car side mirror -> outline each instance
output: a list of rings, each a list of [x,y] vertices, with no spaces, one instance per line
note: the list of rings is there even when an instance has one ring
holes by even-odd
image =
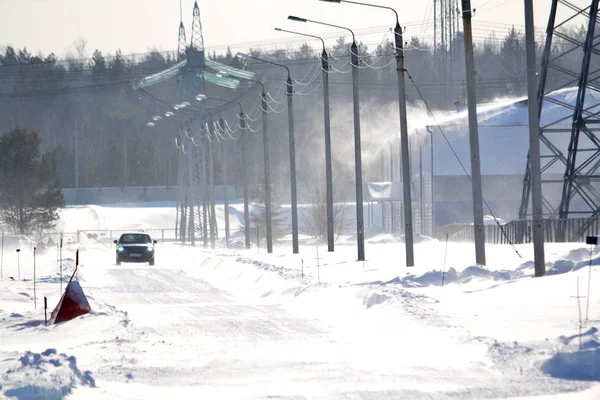
[[[156,244],[159,242],[157,240],[153,240],[153,243]]]
[[[119,242],[116,240],[114,240],[113,243],[116,244]]]

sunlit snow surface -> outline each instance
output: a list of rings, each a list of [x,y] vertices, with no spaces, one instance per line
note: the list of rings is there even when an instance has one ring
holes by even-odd
[[[582,244],[551,244],[546,247],[549,277],[532,279],[532,246],[516,246],[522,258],[508,246],[487,246],[488,268],[474,268],[472,245],[449,244],[443,286],[445,243],[420,237],[416,246],[416,267],[405,268],[403,238],[371,232],[366,245],[368,262],[358,263],[353,238],[343,238],[333,254],[304,237],[299,255],[293,255],[287,239],[269,256],[264,249],[227,250],[221,239],[216,250],[161,242],[157,247],[157,265],[133,264],[114,265],[114,249],[83,237],[80,247],[82,263],[78,278],[94,312],[70,322],[44,327],[43,296],[48,296],[48,316],[61,296],[55,248],[39,253],[37,261],[37,310],[33,301],[33,259],[23,253],[19,281],[15,254],[5,254],[0,290],[0,396],[19,399],[52,398],[86,399],[211,398],[254,399],[494,399],[600,399],[600,350],[598,328],[600,317],[600,248],[594,249],[589,319],[585,324],[587,298],[580,298],[584,325],[579,336],[577,294],[587,297],[589,248]],[[168,208],[134,209],[106,207],[68,209],[63,216],[64,229],[124,229],[129,220],[145,229],[172,226],[174,211]],[[74,245],[64,249],[63,276],[70,277],[74,266]]]

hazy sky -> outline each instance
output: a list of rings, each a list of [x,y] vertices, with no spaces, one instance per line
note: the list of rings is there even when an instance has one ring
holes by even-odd
[[[120,48],[124,54],[143,53],[149,49],[172,50],[177,48],[177,31],[180,19],[179,0],[0,0],[0,46],[27,47],[33,54],[40,50],[45,54],[53,52],[62,57],[77,38],[84,38],[88,44],[88,56],[96,47],[106,53]],[[293,15],[350,27],[356,31],[358,39],[369,45],[371,51],[385,38],[387,27],[395,24],[392,12],[347,4],[330,4],[315,0],[199,0],[205,45],[208,50],[220,52],[228,45],[235,51],[266,45],[284,47],[305,41],[295,36],[273,31],[274,27],[316,34],[329,34],[333,38],[339,29],[287,21],[287,15]],[[497,30],[501,38],[507,30],[505,24],[523,25],[523,0],[472,0],[473,7],[478,10],[474,19],[474,38],[484,38],[493,30]],[[419,36],[431,41],[433,30],[431,11],[433,0],[380,0],[373,3],[393,7],[399,12],[402,24],[407,26],[406,36]],[[534,0],[537,29],[545,29],[550,0]],[[194,0],[183,0],[183,20],[189,39]],[[311,42],[317,48],[319,42]],[[579,4],[585,0],[574,1]]]

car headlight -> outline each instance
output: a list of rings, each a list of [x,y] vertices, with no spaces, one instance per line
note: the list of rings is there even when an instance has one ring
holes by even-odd
[[[154,250],[154,249],[153,245],[149,245],[148,244],[147,249],[149,252],[153,252]]]
[[[118,252],[125,252],[125,248],[123,246],[119,246],[117,249]]]

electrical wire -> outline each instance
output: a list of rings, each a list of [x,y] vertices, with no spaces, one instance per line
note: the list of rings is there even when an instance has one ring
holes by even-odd
[[[295,91],[294,94],[295,95],[305,96],[309,95],[313,93],[322,85],[323,81],[322,80],[318,82],[316,86],[307,92],[302,93],[302,92]]]

